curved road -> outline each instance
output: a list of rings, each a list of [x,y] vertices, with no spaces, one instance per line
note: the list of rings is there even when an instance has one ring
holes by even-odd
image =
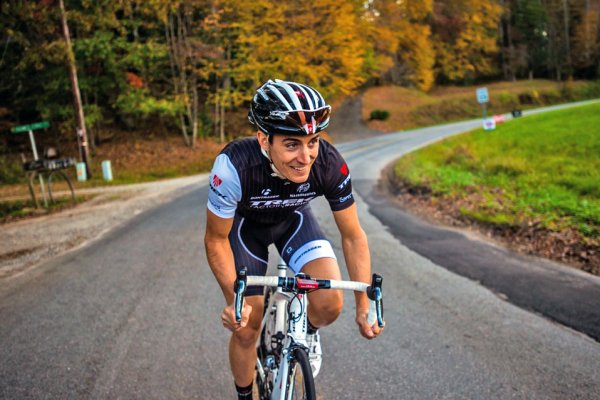
[[[80,398],[89,399],[220,399],[235,398],[226,353],[228,336],[218,321],[223,299],[205,261],[202,243],[207,186],[183,189],[179,199],[134,217],[130,223],[90,245],[49,262],[28,273],[0,283],[0,399]],[[401,399],[597,399],[600,395],[600,344],[585,335],[504,300],[477,282],[454,273],[407,248],[373,213],[380,199],[372,189],[382,167],[400,153],[479,123],[470,122],[388,136],[339,146],[349,161],[357,189],[357,201],[363,225],[370,238],[374,269],[385,275],[386,333],[373,342],[360,339],[353,322],[353,300],[348,295],[345,310],[336,324],[322,331],[325,360],[316,385],[322,399]],[[317,200],[313,208],[342,259],[338,233],[324,201]]]

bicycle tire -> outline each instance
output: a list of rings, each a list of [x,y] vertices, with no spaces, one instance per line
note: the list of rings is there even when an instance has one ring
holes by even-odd
[[[308,355],[305,349],[301,347],[297,347],[292,350],[292,354],[286,385],[286,399],[311,400],[316,400],[316,392],[311,368]]]

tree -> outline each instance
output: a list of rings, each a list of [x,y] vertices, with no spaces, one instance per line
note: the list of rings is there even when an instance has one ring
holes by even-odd
[[[375,0],[370,2],[368,11],[377,43],[384,43],[384,46],[378,46],[377,50],[389,54],[393,63],[382,73],[387,79],[396,84],[413,85],[422,90],[428,90],[433,83],[434,79],[433,65],[435,56],[431,39],[431,29],[427,21],[432,11],[432,0],[425,0],[406,2],[400,2],[393,0]]]
[[[502,8],[495,0],[435,0],[434,4],[433,33],[436,52],[436,70],[441,77],[451,81],[471,82],[475,79],[496,74],[497,69],[495,60],[499,50],[497,43],[497,29],[502,13]]]
[[[579,7],[578,13],[579,21],[575,21],[573,40],[573,66],[583,71],[583,76],[591,77],[600,72],[594,69],[600,62],[600,0],[585,0]]]
[[[66,46],[67,61],[74,100],[76,118],[77,120],[77,131],[78,143],[80,150],[80,155],[86,169],[86,176],[91,178],[92,174],[91,173],[89,151],[89,143],[87,137],[87,132],[78,81],[76,64],[72,48],[69,29],[67,21],[66,11],[63,0],[59,0],[59,5],[61,17],[61,23]]]
[[[526,74],[531,80],[535,76],[545,76],[547,73],[547,63],[550,58],[550,54],[548,29],[548,17],[541,0],[527,1],[520,0],[509,4],[514,8],[511,13],[512,35],[512,46],[516,49],[518,56],[522,57],[522,62],[518,62],[512,67],[515,74],[521,73]]]

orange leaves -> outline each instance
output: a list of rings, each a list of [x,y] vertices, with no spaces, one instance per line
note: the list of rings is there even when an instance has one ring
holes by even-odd
[[[126,79],[128,83],[131,87],[138,88],[142,88],[144,87],[144,83],[142,78],[136,74],[132,72],[126,72]]]

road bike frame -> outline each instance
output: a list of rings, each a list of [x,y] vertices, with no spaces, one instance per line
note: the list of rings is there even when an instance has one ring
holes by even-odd
[[[307,310],[308,302],[307,293],[319,289],[342,289],[366,292],[371,301],[371,308],[369,314],[369,322],[372,326],[376,321],[380,327],[384,327],[381,284],[382,277],[374,273],[371,285],[360,282],[312,279],[307,275],[299,274],[294,277],[286,277],[287,265],[281,260],[278,266],[278,276],[247,276],[246,268],[241,268],[234,286],[236,319],[241,321],[241,316],[244,292],[248,286],[262,286],[276,289],[271,291],[266,302],[257,346],[259,354],[256,365],[257,377],[258,382],[266,383],[267,387],[259,388],[261,394],[272,400],[290,400],[296,389],[294,383],[295,369],[302,366],[297,364],[293,358],[299,351],[308,354],[307,331]],[[304,376],[306,389],[310,393],[307,398],[315,398],[312,372],[308,366],[309,376]],[[307,375],[304,369],[302,374]]]

